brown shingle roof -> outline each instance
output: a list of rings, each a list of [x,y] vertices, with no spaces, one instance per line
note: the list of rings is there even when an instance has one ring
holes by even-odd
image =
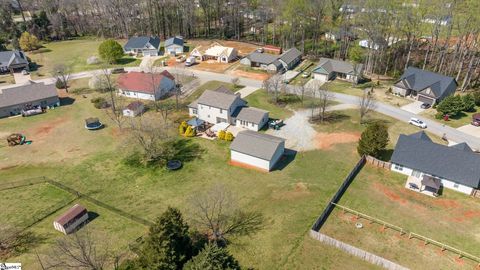
[[[76,204],[61,216],[56,219],[55,222],[56,222],[62,226],[64,226],[72,220],[76,219],[78,217],[83,216],[86,212],[87,214],[87,209],[84,207],[78,204]]]

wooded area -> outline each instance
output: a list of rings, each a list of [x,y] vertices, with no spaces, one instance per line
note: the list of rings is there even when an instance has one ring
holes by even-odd
[[[120,38],[125,38],[135,35],[158,35],[164,39],[174,35],[181,35],[187,38],[214,38],[252,41],[261,44],[271,44],[287,48],[296,46],[306,54],[315,57],[324,56],[340,58],[364,63],[366,73],[398,77],[406,67],[412,65],[455,77],[462,90],[478,87],[479,81],[480,54],[478,45],[480,28],[480,1],[476,0],[260,0],[141,0],[133,2],[125,0],[6,0],[0,8],[0,39],[16,41],[22,31],[28,31],[43,40],[56,40],[85,35]],[[370,49],[358,50],[358,39],[368,40]],[[336,42],[327,40],[324,34],[329,32],[335,34]],[[19,14],[33,14],[31,20]],[[13,22],[14,13],[20,18]]]

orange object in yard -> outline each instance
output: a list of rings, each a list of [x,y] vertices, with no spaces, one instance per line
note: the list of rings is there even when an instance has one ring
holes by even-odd
[[[445,120],[443,121],[449,121],[449,115],[447,114],[448,115],[444,115],[443,119]]]

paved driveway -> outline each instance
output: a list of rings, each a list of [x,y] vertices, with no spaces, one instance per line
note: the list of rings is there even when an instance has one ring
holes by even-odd
[[[258,87],[245,86],[245,87],[236,92],[237,93],[239,93],[241,98],[244,98],[251,94],[259,89]]]
[[[477,127],[470,124],[463,126],[456,129],[462,132],[470,135],[473,136],[480,138],[480,127]]]
[[[411,103],[403,106],[402,105],[401,109],[415,114],[418,114],[424,111],[426,109],[422,109],[421,106],[424,103],[419,101],[415,101]]]

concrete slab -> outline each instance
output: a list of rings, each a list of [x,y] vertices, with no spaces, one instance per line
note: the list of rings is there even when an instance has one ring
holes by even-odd
[[[296,77],[299,73],[300,72],[294,71],[289,70],[287,71],[282,75],[284,75],[284,79],[285,81],[289,81]]]
[[[15,84],[19,85],[28,84],[31,79],[30,74],[24,75],[20,73],[14,73]]]
[[[477,127],[469,124],[458,128],[456,129],[462,132],[470,135],[473,136],[480,138],[480,127]]]
[[[251,94],[259,89],[260,88],[255,87],[247,86],[243,88],[236,92],[237,93],[239,93],[241,98],[244,98]]]
[[[426,109],[422,109],[421,106],[424,103],[419,101],[415,101],[411,103],[403,106],[402,105],[401,109],[415,114],[419,114],[425,110]]]

